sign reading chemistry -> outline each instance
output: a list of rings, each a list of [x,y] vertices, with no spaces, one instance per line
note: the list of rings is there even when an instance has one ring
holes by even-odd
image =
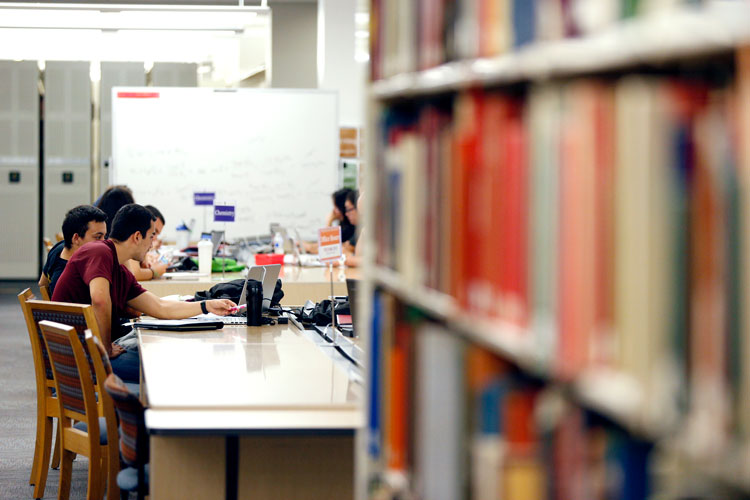
[[[235,205],[214,205],[214,222],[235,222]]]

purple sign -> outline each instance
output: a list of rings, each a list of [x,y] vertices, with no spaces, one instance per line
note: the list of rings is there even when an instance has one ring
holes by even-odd
[[[235,205],[214,205],[214,222],[235,222]]]
[[[195,192],[194,195],[194,205],[199,206],[206,205],[210,206],[214,204],[215,194],[216,193],[206,192],[201,193]]]

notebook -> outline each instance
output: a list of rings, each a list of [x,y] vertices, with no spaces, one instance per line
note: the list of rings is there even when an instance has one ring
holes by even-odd
[[[210,319],[194,318],[174,320],[162,320],[156,319],[144,320],[136,322],[132,325],[142,329],[162,330],[173,331],[196,331],[222,329],[224,325],[223,322]]]

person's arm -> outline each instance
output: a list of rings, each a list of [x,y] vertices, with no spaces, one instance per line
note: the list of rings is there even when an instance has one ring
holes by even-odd
[[[361,243],[362,239],[362,235],[360,233],[355,250],[353,255],[347,255],[345,262],[346,266],[353,267],[361,267],[363,264],[363,255],[362,257],[363,250],[363,246]]]
[[[89,283],[89,290],[92,304],[103,344],[107,350],[108,354],[112,355],[111,338],[111,324],[112,306],[110,294],[110,283],[106,278],[102,277],[93,278]]]
[[[38,282],[38,284],[40,287],[45,286],[49,286],[50,282],[49,278],[43,273],[42,273]]]
[[[157,278],[166,272],[167,264],[157,264],[149,268],[142,268],[139,262],[132,259],[127,261],[126,266],[128,268],[138,281],[148,281]]]
[[[202,313],[201,302],[188,302],[165,300],[157,296],[147,291],[128,301],[128,305],[135,309],[155,318],[168,319],[181,319],[195,316]],[[224,298],[205,301],[206,307],[209,312],[222,316],[229,314],[231,308],[237,306],[231,301]]]
[[[329,213],[326,223],[326,227],[331,227],[333,224],[334,220],[336,220],[336,216],[333,210]]]

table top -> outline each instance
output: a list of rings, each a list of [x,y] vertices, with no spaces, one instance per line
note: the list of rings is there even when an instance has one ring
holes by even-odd
[[[362,385],[347,371],[345,363],[335,360],[332,354],[290,324],[259,327],[226,325],[221,331],[196,332],[139,331],[139,344],[149,407],[146,413],[147,425],[151,431],[301,429],[354,429],[362,424]]]

